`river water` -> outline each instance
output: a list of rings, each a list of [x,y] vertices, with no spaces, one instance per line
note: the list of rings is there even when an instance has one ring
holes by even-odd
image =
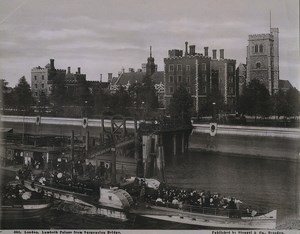
[[[299,175],[300,163],[263,159],[226,156],[214,153],[207,153],[191,152],[188,154],[173,158],[173,162],[166,166],[166,177],[167,183],[185,188],[193,188],[199,191],[203,190],[221,193],[221,195],[233,196],[248,204],[253,208],[259,207],[267,210],[277,209],[278,213],[278,224],[280,225],[300,217],[299,208],[300,203],[299,190]],[[121,222],[106,218],[91,216],[84,216],[55,209],[51,209],[40,222],[18,222],[2,223],[0,228],[9,229],[13,228],[24,229],[40,228],[67,229],[200,229],[199,227],[175,224],[141,218],[128,222]],[[12,177],[14,173],[2,172],[2,183]]]

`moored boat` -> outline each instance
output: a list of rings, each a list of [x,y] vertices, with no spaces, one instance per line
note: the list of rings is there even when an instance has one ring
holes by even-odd
[[[43,190],[47,196],[51,197],[58,200],[71,204],[76,204],[78,209],[79,213],[83,214],[100,215],[104,216],[118,219],[124,221],[128,220],[128,212],[129,208],[133,205],[133,201],[131,196],[124,190],[116,188],[100,188],[98,193],[90,189],[86,189],[81,191],[75,191],[74,188],[67,186],[63,188],[59,188],[54,186],[48,185],[43,185],[37,182],[25,181],[25,185],[29,190],[34,191]]]
[[[133,214],[153,219],[191,225],[195,225],[201,227],[211,228],[234,229],[275,229],[276,225],[277,211],[275,210],[265,213],[252,216],[248,214],[244,211],[238,210],[231,210],[207,208],[203,208],[193,209],[190,207],[180,208],[182,209],[177,208],[163,207],[155,205],[147,205],[142,207],[136,207],[130,211]],[[230,215],[233,213],[237,214],[234,216]]]
[[[17,181],[8,183],[5,191],[2,191],[2,197],[0,209],[1,219],[2,221],[17,220],[21,220],[36,219],[40,218],[48,211],[52,204],[51,199],[44,197],[41,193],[25,191],[24,186],[19,182]],[[9,191],[6,190],[9,186]]]

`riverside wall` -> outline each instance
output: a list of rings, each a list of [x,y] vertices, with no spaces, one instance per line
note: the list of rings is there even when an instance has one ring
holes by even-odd
[[[216,136],[209,136],[210,129],[209,124],[194,124],[194,128],[190,138],[189,147],[191,151],[195,151],[216,152],[234,156],[246,156],[264,158],[270,158],[282,160],[300,161],[300,129],[290,128],[260,127],[218,125]],[[59,135],[70,136],[73,129],[78,137],[85,136],[88,130],[90,137],[98,138],[100,136],[101,120],[97,119],[88,119],[88,128],[83,128],[83,119],[63,118],[41,117],[39,126],[36,123],[36,117],[20,116],[7,116],[1,115],[2,127],[9,128],[13,128],[14,133],[22,133],[23,131],[28,134],[47,135]],[[132,120],[127,120],[127,130],[133,130],[134,124]],[[104,121],[105,128],[109,128],[111,124],[109,119]]]

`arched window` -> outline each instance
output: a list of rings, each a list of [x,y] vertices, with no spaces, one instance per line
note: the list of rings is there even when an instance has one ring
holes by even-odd
[[[255,45],[255,53],[258,53],[258,45]]]
[[[263,45],[261,43],[259,47],[259,52],[261,52],[262,54],[263,50]]]
[[[261,63],[259,62],[256,63],[256,67],[257,69],[261,68]]]

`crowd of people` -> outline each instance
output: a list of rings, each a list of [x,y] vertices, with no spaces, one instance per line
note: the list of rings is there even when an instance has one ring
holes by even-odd
[[[38,192],[28,191],[22,183],[8,183],[2,190],[1,194],[2,198],[2,201],[4,204],[7,203],[11,204],[20,202],[25,201],[31,199],[42,199],[44,195],[44,193],[43,189],[39,190]]]
[[[184,189],[176,187],[170,186],[166,186],[165,184],[161,184],[157,190],[147,188],[146,183],[142,180],[134,182],[133,187],[127,188],[123,188],[135,197],[137,202],[145,201],[147,205],[148,204],[186,210],[191,210],[195,211],[206,212],[218,210],[219,211],[223,211],[233,217],[238,216],[242,214],[250,216],[254,216],[258,213],[255,210],[251,209],[244,204],[239,200],[234,197],[230,197],[222,195],[219,193],[212,193],[209,191],[204,191],[199,192],[195,190],[191,189]]]
[[[219,193],[211,193],[210,191],[204,192],[206,191],[199,192],[195,190],[187,189],[181,189],[173,187],[169,188],[167,187],[163,187],[155,192],[149,193],[146,194],[146,200],[150,201],[154,201],[160,205],[167,203],[180,206],[181,205],[186,205],[210,208],[208,207],[215,208],[240,209],[239,208],[241,201],[232,197],[221,196]]]
[[[172,187],[161,183],[157,190],[148,188],[147,187],[144,179],[137,180],[137,178],[131,186],[120,187],[124,189],[137,200],[160,206],[166,206],[181,209],[188,207],[210,209],[208,208],[234,210],[239,210],[242,203],[241,201],[233,197],[222,196],[220,193],[212,193],[209,191],[204,191],[199,192],[195,190]],[[74,175],[72,177],[68,172],[52,171],[44,171],[38,175],[33,174],[30,169],[25,168],[16,173],[19,180],[29,179],[32,181],[38,182],[42,185],[50,185],[60,187],[66,189],[71,189],[76,192],[85,193],[89,192],[95,194],[99,192],[99,187],[103,185],[103,182],[99,176],[89,177],[83,180]],[[91,165],[87,165],[87,171],[94,171]],[[248,213],[253,216],[254,213],[248,209]],[[248,208],[244,206],[243,208]]]

